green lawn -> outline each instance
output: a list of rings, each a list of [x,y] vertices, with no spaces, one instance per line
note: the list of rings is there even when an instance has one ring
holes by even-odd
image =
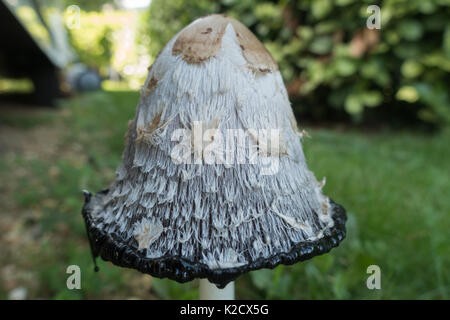
[[[347,239],[329,254],[292,266],[280,266],[273,270],[262,270],[240,277],[236,282],[237,298],[312,299],[450,299],[450,247],[449,242],[450,216],[450,134],[447,130],[435,136],[412,132],[369,132],[306,128],[312,138],[305,141],[304,146],[309,166],[319,179],[327,177],[326,193],[348,210],[349,219]],[[15,227],[15,234],[7,233],[11,249],[16,247],[20,254],[13,251],[0,254],[0,266],[10,266],[20,274],[13,284],[2,275],[0,286],[0,298],[4,298],[14,286],[26,286],[29,291],[29,298],[81,299],[86,298],[197,298],[197,283],[180,284],[167,280],[155,279],[99,261],[100,273],[94,273],[88,244],[80,211],[83,202],[81,189],[96,191],[108,185],[114,178],[114,171],[120,160],[128,120],[134,117],[138,96],[135,92],[98,92],[64,101],[54,115],[42,117],[35,126],[54,128],[53,138],[57,135],[56,154],[31,156],[18,152],[0,155],[0,180],[13,182],[1,186],[0,191],[6,199],[13,199],[9,206],[0,201],[0,215]],[[19,115],[0,115],[0,125],[25,134],[35,129],[25,115],[23,125]],[[66,267],[71,264],[80,265],[82,272],[82,290],[66,290]],[[381,290],[368,290],[366,286],[367,267],[374,264],[381,268]]]

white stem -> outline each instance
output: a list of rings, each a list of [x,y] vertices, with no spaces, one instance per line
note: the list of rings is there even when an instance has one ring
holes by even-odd
[[[211,283],[206,279],[200,279],[200,287],[199,294],[200,300],[234,300],[234,282],[229,283],[224,289],[218,289],[215,285]]]

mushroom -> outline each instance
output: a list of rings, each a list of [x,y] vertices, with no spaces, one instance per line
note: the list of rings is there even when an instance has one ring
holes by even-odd
[[[253,270],[293,264],[327,252],[340,243],[345,236],[346,211],[321,192],[325,181],[319,182],[307,166],[300,142],[305,132],[299,131],[277,63],[257,38],[243,24],[225,15],[209,15],[196,20],[182,30],[169,41],[150,68],[134,119],[130,122],[121,163],[116,172],[116,178],[110,187],[92,196],[86,191],[83,212],[93,255],[122,267],[133,268],[156,277],[185,282],[198,278],[204,278],[221,289],[240,275]]]

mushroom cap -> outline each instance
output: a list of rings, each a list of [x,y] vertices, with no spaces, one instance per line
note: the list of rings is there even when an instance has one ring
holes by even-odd
[[[245,272],[262,268],[273,268],[280,264],[292,264],[329,251],[345,238],[345,210],[322,193],[324,182],[319,182],[307,167],[301,144],[303,134],[299,132],[277,64],[257,38],[242,23],[223,15],[211,15],[196,20],[182,30],[169,41],[150,68],[148,77],[144,85],[135,118],[130,122],[122,162],[110,187],[92,196],[87,193],[83,213],[93,254],[122,267],[129,267],[160,278],[166,277],[181,282],[204,277],[221,288]]]

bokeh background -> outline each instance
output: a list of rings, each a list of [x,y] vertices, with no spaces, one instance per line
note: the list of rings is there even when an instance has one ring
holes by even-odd
[[[155,278],[99,261],[100,272],[95,274],[81,214],[82,190],[98,191],[109,184],[120,161],[127,121],[133,117],[148,68],[165,43],[179,30],[197,17],[214,12],[227,13],[247,25],[262,41],[278,62],[301,129],[306,129],[311,137],[303,143],[308,164],[318,178],[327,177],[325,192],[348,209],[348,238],[330,253],[293,266],[280,266],[273,270],[260,270],[240,277],[236,283],[237,299],[448,299],[450,295],[450,96],[450,0],[360,0],[198,0],[128,0],[40,1],[2,0],[0,10],[16,10],[16,17],[28,24],[27,32],[35,39],[50,34],[51,41],[65,43],[72,55],[68,62],[56,67],[58,94],[40,93],[40,86],[50,78],[42,77],[43,71],[28,73],[38,63],[29,57],[18,62],[26,70],[18,74],[8,71],[10,62],[28,52],[24,47],[14,48],[20,37],[1,42],[0,48],[0,299],[194,299],[198,297],[197,281],[184,284]],[[74,263],[82,269],[82,290],[68,290],[66,268]],[[369,290],[366,285],[369,265],[378,265],[381,270],[382,290]],[[378,5],[381,9],[381,29],[367,29],[368,5]],[[60,18],[61,24],[44,23],[50,15]],[[5,38],[11,31],[2,29],[0,35]],[[62,49],[54,49],[58,58]],[[81,80],[80,67],[86,77]]]

